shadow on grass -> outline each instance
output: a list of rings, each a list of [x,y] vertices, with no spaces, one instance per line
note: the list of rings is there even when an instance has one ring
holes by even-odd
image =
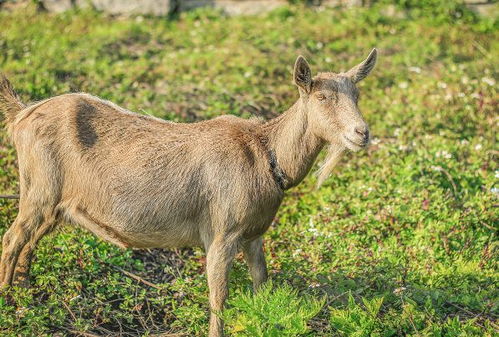
[[[435,323],[442,325],[450,318],[457,318],[460,322],[471,321],[481,328],[492,325],[499,317],[497,302],[498,293],[494,290],[497,280],[493,277],[480,275],[475,272],[455,272],[441,276],[437,282],[425,282],[425,276],[421,275],[414,271],[409,272],[407,267],[401,264],[395,264],[385,259],[364,269],[364,275],[351,276],[344,272],[320,273],[310,277],[303,277],[296,273],[286,273],[286,264],[282,265],[281,272],[276,273],[273,278],[275,283],[286,282],[290,283],[303,294],[327,299],[324,308],[310,323],[311,329],[321,335],[334,333],[334,328],[330,322],[331,315],[330,308],[347,309],[350,295],[360,307],[364,307],[364,300],[371,301],[376,298],[383,297],[383,305],[377,319],[384,320],[390,320],[394,313],[402,318],[405,306],[409,303],[424,317],[417,325],[417,329],[424,329],[426,325]],[[407,333],[402,322],[398,323],[391,322],[399,329],[394,335],[403,335]],[[306,270],[308,267],[306,263],[292,265],[293,270]]]

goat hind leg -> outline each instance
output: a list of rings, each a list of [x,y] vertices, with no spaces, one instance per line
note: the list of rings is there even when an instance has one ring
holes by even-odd
[[[45,214],[36,208],[32,211],[24,211],[22,207],[15,221],[3,237],[2,254],[0,261],[0,287],[12,284],[13,279],[17,263],[22,252],[26,245],[32,244],[33,248],[38,240],[43,235],[35,236],[39,230],[53,227],[55,220],[54,216],[45,216]],[[27,257],[31,256],[31,252],[27,250]]]
[[[13,276],[19,255],[22,249],[29,239],[32,233],[33,229],[26,225],[29,220],[21,213],[19,213],[15,221],[4,235],[2,242],[2,253],[0,261],[0,286],[6,286],[11,285]]]
[[[13,279],[13,283],[23,286],[28,286],[29,282],[29,273],[34,250],[42,237],[48,234],[56,227],[57,221],[55,220],[53,221],[46,221],[39,227],[31,238],[22,250],[18,258],[17,265],[16,265]]]
[[[18,216],[3,238],[2,255],[0,261],[0,286],[11,285],[19,262],[20,271],[29,269],[29,262],[34,248],[41,237],[54,227],[57,219],[58,211],[57,204],[59,203],[61,189],[60,185],[61,179],[58,159],[50,144],[45,144],[43,140],[26,137],[17,145],[20,180],[20,199]]]

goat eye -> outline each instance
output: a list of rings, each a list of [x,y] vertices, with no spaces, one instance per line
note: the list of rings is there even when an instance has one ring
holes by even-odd
[[[326,96],[324,94],[320,94],[318,95],[317,96],[318,100],[322,101],[326,99]]]

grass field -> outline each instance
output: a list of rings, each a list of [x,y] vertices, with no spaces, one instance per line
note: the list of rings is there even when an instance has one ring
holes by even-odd
[[[439,9],[430,16],[426,7],[388,17],[383,7],[349,10],[313,10],[298,6],[286,7],[262,16],[229,18],[211,10],[194,11],[175,18],[110,18],[94,12],[72,12],[58,15],[36,14],[32,8],[0,13],[0,69],[7,74],[26,102],[72,91],[89,92],[139,112],[177,121],[191,121],[226,114],[272,117],[287,109],[299,96],[290,79],[295,56],[305,54],[314,71],[341,71],[359,63],[374,46],[381,51],[376,69],[361,85],[360,106],[374,136],[370,150],[346,156],[322,188],[316,191],[313,173],[298,187],[290,190],[264,241],[272,281],[258,296],[253,296],[247,268],[239,256],[231,273],[231,294],[225,315],[228,331],[235,336],[496,336],[499,332],[498,249],[499,177],[497,135],[499,35],[497,21],[477,18],[457,7]],[[171,333],[202,337],[207,331],[208,304],[204,253],[198,249],[123,251],[81,229],[66,226],[41,241],[32,268],[32,287],[9,289],[16,305],[0,296],[0,336],[70,336],[79,334],[136,336]],[[18,193],[16,157],[3,129],[0,133],[0,193]],[[17,214],[17,201],[0,199],[0,236],[5,232]]]

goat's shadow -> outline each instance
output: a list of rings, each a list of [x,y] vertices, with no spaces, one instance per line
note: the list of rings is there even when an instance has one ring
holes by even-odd
[[[353,276],[346,272],[336,271],[329,273],[319,273],[312,277],[303,276],[295,271],[300,270],[306,270],[311,267],[305,262],[290,261],[282,263],[281,270],[292,269],[295,273],[279,272],[272,277],[279,283],[287,282],[304,294],[325,299],[326,305],[323,309],[310,323],[315,331],[328,335],[334,332],[334,328],[329,324],[330,318],[330,308],[347,308],[350,295],[354,298],[356,303],[363,307],[363,299],[370,300],[383,297],[383,305],[380,313],[394,310],[402,315],[404,305],[410,302],[423,312],[427,312],[429,303],[433,311],[431,319],[444,322],[449,318],[456,317],[461,320],[473,320],[482,326],[486,321],[493,322],[499,318],[496,307],[474,301],[469,301],[470,295],[479,293],[484,289],[493,289],[497,281],[493,277],[480,275],[473,272],[455,272],[442,276],[447,280],[440,288],[437,283],[428,284],[424,281],[424,277],[409,277],[413,271],[403,264],[398,264],[385,258],[370,264]],[[488,300],[489,304],[496,302],[493,293]],[[403,326],[395,335],[404,335]],[[417,328],[424,329],[425,325]]]

